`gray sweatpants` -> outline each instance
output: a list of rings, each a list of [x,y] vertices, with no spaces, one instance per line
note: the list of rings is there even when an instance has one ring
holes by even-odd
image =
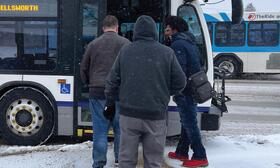
[[[139,143],[143,142],[142,143],[143,148],[144,168],[160,168],[162,164],[167,131],[166,120],[146,120],[138,119],[120,115],[120,128],[121,132],[120,139],[119,168],[134,168],[137,166],[138,156],[138,151]]]

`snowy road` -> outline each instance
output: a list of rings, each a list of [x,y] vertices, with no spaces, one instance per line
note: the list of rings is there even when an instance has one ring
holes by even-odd
[[[240,135],[252,134],[259,135],[280,134],[280,81],[259,81],[245,80],[239,81],[231,81],[227,82],[227,94],[232,98],[232,102],[228,103],[229,113],[224,115],[222,123],[222,127],[220,133],[222,135]]]
[[[203,138],[207,151],[210,164],[208,168],[280,168],[280,103],[280,82],[274,81],[229,81],[227,84],[228,95],[233,99],[229,106],[229,113],[224,115],[222,119],[222,126],[220,131],[214,132],[203,132]],[[4,145],[0,146],[0,168],[18,168],[22,167],[31,168],[91,168],[91,142],[85,142],[85,143],[73,145],[52,145],[36,147],[13,147]],[[164,167],[181,167],[181,162],[172,160],[165,157],[165,162],[168,166]],[[108,159],[109,159],[107,168],[113,167],[113,157],[112,147],[109,147]],[[174,150],[176,141],[170,139],[166,149],[166,153]]]

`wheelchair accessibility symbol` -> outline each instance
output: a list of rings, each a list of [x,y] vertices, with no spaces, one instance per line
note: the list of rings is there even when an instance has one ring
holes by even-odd
[[[61,84],[60,91],[61,94],[70,94],[70,86],[72,85],[68,84]]]

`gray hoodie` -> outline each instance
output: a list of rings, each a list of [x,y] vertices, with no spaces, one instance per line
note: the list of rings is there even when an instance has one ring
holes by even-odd
[[[129,117],[152,120],[161,120],[165,119],[169,101],[171,95],[177,94],[185,88],[186,80],[184,73],[181,68],[172,49],[157,42],[157,34],[156,25],[153,19],[148,16],[142,16],[137,19],[134,30],[133,43],[130,44],[122,48],[107,79],[105,93],[107,99],[107,103],[111,104],[119,91],[120,105],[121,107],[120,114]]]

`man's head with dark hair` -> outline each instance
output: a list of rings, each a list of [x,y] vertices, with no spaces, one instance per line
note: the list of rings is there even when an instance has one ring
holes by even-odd
[[[167,16],[166,23],[166,27],[165,32],[166,30],[166,36],[171,36],[171,35],[176,33],[179,32],[185,32],[189,30],[188,24],[187,23],[183,18],[176,16],[169,16],[168,18]]]
[[[110,31],[117,32],[118,32],[119,24],[118,20],[115,16],[111,15],[107,15],[103,21],[103,31],[106,32]]]

